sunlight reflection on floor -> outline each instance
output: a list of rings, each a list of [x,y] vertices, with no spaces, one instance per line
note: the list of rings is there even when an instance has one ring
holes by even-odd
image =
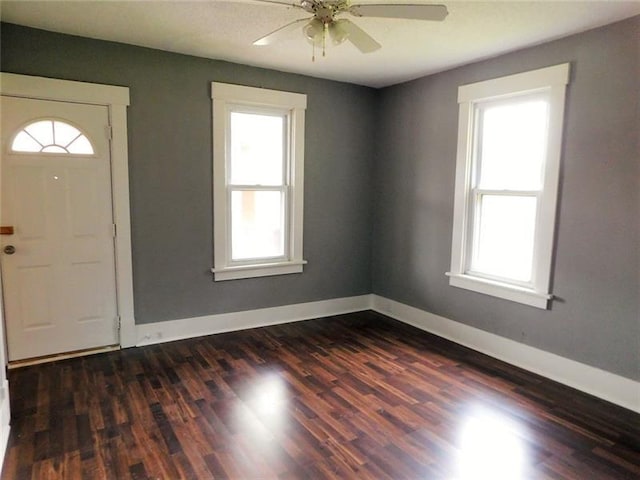
[[[504,414],[484,408],[478,408],[470,411],[469,416],[461,425],[458,447],[457,470],[456,480],[517,480],[526,478],[528,461],[527,456],[527,449],[522,434],[522,427]]]

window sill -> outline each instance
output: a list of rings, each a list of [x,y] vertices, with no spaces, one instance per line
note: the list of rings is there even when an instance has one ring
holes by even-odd
[[[303,272],[303,267],[307,262],[305,259],[300,261],[296,261],[262,264],[258,264],[235,266],[220,268],[212,268],[211,271],[214,275],[214,281],[220,281],[269,276],[298,273]]]
[[[504,299],[542,309],[547,309],[549,300],[553,298],[552,294],[540,293],[526,288],[480,278],[464,274],[459,274],[447,272],[446,275],[449,276],[449,285]]]

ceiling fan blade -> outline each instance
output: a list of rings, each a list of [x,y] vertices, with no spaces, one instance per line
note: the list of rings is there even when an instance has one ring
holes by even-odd
[[[355,16],[369,17],[411,19],[441,21],[445,19],[448,14],[448,11],[445,5],[423,4],[357,4],[350,7],[348,12]]]
[[[370,53],[381,48],[380,44],[363,30],[351,21],[344,19],[341,23],[341,27],[347,34],[347,40],[351,41],[362,53]]]
[[[304,22],[309,22],[308,17],[303,19],[299,19],[292,22],[279,28],[272,32],[260,38],[253,42],[253,45],[263,46],[272,44],[278,41],[286,34],[299,27],[300,24]]]
[[[275,5],[291,8],[304,10],[314,15],[316,8],[322,0],[234,0],[247,3]]]
[[[250,1],[245,0],[247,4],[248,3],[262,3],[279,5],[287,7],[300,8],[302,8],[300,4],[293,1],[281,0],[248,0]]]

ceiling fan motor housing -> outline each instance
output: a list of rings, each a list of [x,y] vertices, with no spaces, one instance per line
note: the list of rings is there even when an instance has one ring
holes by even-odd
[[[333,9],[329,7],[323,5],[315,11],[315,17],[320,20],[323,24],[327,24],[331,23],[334,19],[335,14]]]
[[[350,6],[348,2],[344,0],[327,1],[315,0],[303,0],[301,3],[301,7],[308,12],[313,14],[316,18],[325,24],[329,24],[335,20],[335,16],[340,13],[348,10]]]

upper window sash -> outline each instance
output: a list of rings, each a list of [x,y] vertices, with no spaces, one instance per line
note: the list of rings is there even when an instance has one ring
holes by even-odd
[[[472,170],[471,185],[476,188],[499,190],[541,190],[543,186],[543,178],[547,149],[549,102],[548,88],[547,90],[499,99],[484,100],[472,103],[474,127],[473,131]],[[500,121],[501,111],[503,116],[515,108],[528,109],[521,125]],[[528,164],[516,166],[511,160],[529,156]],[[523,137],[521,130],[528,132]]]
[[[226,178],[227,185],[253,185],[257,186],[278,185],[288,185],[290,182],[291,138],[291,117],[292,113],[291,109],[285,108],[279,108],[251,105],[252,106],[229,103],[226,107],[226,119],[228,127],[226,133],[225,144]],[[271,117],[281,119],[282,123],[282,166],[280,178],[278,182],[262,182],[258,181],[253,183],[239,182],[234,182],[232,178],[232,128],[232,113]]]

